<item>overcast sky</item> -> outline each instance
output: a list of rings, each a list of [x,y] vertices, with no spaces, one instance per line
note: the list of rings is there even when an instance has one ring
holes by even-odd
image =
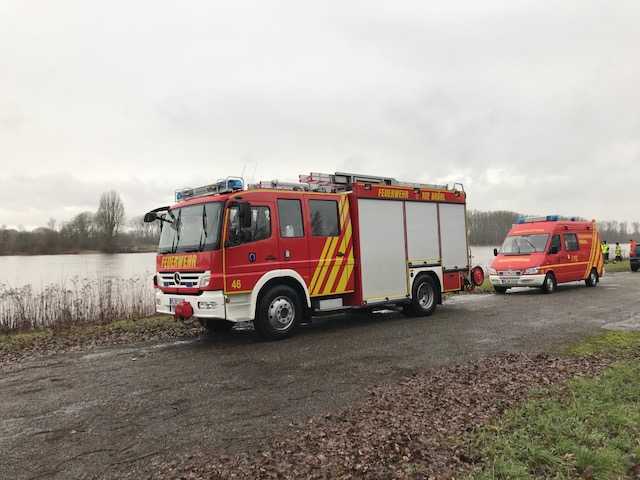
[[[393,176],[415,182],[464,182],[471,208],[582,215],[589,218],[640,219],[640,1],[543,0],[393,1],[171,1],[3,0],[0,6],[0,225],[43,226],[51,216],[63,222],[82,210],[95,210],[100,193],[111,188],[121,193],[128,215],[169,203],[176,187],[207,183],[221,176],[245,174],[250,179],[295,179],[299,173],[342,170]]]

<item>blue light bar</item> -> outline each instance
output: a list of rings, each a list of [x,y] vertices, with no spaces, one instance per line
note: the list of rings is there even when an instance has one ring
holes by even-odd
[[[545,216],[519,216],[516,221],[517,224],[531,223],[540,222],[545,222],[568,221],[576,221],[578,217],[563,217],[559,215],[549,215]]]
[[[219,180],[215,183],[195,188],[186,188],[175,191],[175,198],[177,202],[195,197],[225,193],[242,190],[244,189],[244,180],[239,177],[226,177],[228,178]]]

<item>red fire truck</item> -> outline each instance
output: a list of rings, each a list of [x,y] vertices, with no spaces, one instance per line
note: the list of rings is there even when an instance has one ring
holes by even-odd
[[[175,205],[154,209],[145,216],[145,222],[160,221],[161,231],[155,278],[157,311],[185,319],[195,317],[210,330],[227,330],[237,323],[252,321],[256,330],[263,338],[276,339],[290,335],[299,323],[307,321],[314,315],[353,309],[371,309],[401,306],[406,315],[423,316],[432,314],[446,292],[456,292],[482,283],[484,277],[481,267],[471,269],[466,226],[466,196],[461,184],[453,187],[399,182],[390,178],[345,173],[300,175],[300,183],[264,182],[245,188],[241,178],[228,178],[207,186],[177,191]]]

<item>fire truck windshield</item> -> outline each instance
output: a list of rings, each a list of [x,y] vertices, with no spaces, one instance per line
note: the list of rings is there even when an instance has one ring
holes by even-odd
[[[223,208],[223,203],[219,202],[208,203],[170,209],[165,216],[166,221],[161,222],[162,229],[159,244],[159,253],[193,252],[218,249],[219,244],[221,220]]]
[[[516,235],[507,237],[504,242],[501,249],[501,253],[505,255],[522,255],[545,251],[546,246],[549,236],[548,234],[539,234],[535,235]]]

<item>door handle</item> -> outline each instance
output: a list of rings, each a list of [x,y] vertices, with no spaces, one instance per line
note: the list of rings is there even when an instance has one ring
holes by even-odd
[[[277,260],[277,258],[273,255],[269,255],[265,257],[265,260],[270,261]]]

